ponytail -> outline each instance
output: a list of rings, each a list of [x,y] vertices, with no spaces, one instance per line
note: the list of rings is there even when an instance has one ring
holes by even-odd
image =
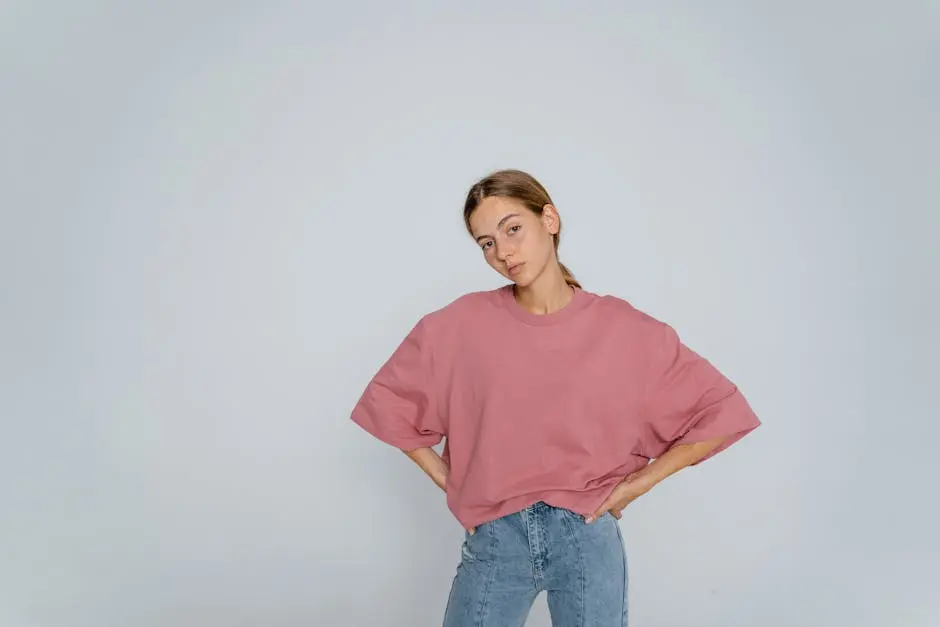
[[[568,268],[563,264],[559,262],[559,265],[563,274],[566,283],[570,286],[580,289],[582,289],[581,285]]]

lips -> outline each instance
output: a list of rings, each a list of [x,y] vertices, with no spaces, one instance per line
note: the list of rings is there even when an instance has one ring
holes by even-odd
[[[508,272],[512,275],[516,274],[521,271],[525,264],[525,262],[519,262],[521,263],[514,264],[508,267]]]

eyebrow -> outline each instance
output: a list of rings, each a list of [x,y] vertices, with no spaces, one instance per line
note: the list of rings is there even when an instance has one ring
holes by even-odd
[[[504,223],[508,220],[514,217],[518,217],[520,215],[517,213],[510,213],[503,217],[498,223],[496,227],[497,229],[501,228]],[[492,236],[484,234],[479,236],[475,238],[475,241],[479,242],[480,240]]]

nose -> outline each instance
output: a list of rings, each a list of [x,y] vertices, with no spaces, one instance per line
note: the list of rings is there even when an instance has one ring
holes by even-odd
[[[496,242],[496,255],[499,260],[503,262],[507,262],[513,251],[509,249],[511,248],[504,242]]]

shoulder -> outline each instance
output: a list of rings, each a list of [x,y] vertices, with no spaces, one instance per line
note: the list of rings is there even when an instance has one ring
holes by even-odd
[[[602,319],[601,323],[617,330],[616,335],[629,342],[632,347],[636,349],[657,351],[668,350],[679,341],[678,333],[669,323],[645,310],[641,309],[629,300],[613,295],[598,296],[595,308]]]
[[[600,296],[597,305],[604,312],[605,320],[609,326],[617,329],[616,336],[627,345],[633,358],[652,364],[659,363],[664,359],[668,361],[672,359],[681,343],[678,333],[669,323],[638,307],[626,299],[611,295]]]
[[[418,324],[428,329],[442,329],[453,328],[477,319],[482,315],[499,307],[500,291],[501,287],[495,290],[475,291],[464,294],[434,310],[427,313],[421,318]]]
[[[656,332],[668,325],[648,312],[639,308],[627,299],[614,295],[596,295],[596,308],[598,312],[611,318],[614,322],[628,325],[638,331]]]
[[[483,309],[488,309],[498,304],[500,293],[506,288],[496,288],[498,289],[471,292],[464,294],[437,310],[437,313],[443,316],[457,316],[468,313],[475,313]]]

